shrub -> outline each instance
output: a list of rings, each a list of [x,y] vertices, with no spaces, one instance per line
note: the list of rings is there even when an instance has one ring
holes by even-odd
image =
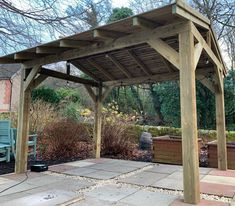
[[[33,132],[38,133],[42,132],[46,125],[48,125],[54,121],[57,120],[57,122],[60,118],[59,114],[56,110],[55,106],[53,104],[46,102],[42,100],[37,100],[33,102],[32,103],[30,109],[30,131]]]
[[[43,86],[35,89],[33,89],[32,94],[32,99],[33,101],[38,100],[42,100],[46,102],[48,102],[54,104],[58,104],[60,101],[60,97],[56,92],[56,91],[48,87],[45,87]]]
[[[102,147],[101,151],[102,155],[118,155],[120,154],[124,155],[130,152],[130,148],[132,148],[132,144],[133,134],[129,131],[128,133],[128,128],[127,126],[129,125],[127,116],[123,114],[118,112],[118,106],[114,104],[110,104],[108,108],[107,109],[103,109],[102,136]]]
[[[39,138],[39,144],[40,158],[44,160],[61,160],[77,158],[85,158],[90,157],[92,150],[92,145],[91,136],[88,129],[85,124],[79,124],[73,121],[64,119],[53,123],[45,127],[45,128]]]

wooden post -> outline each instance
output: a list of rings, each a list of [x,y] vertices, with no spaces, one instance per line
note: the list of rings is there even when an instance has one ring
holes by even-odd
[[[184,194],[184,200],[186,203],[197,204],[200,200],[199,175],[198,145],[197,126],[196,100],[195,78],[194,61],[194,37],[191,31],[191,25],[189,25],[189,30],[183,32],[179,34],[180,66],[180,88],[181,110],[181,121],[182,135],[183,167],[183,172]]]
[[[227,170],[227,155],[226,136],[225,120],[224,103],[224,97],[223,78],[222,81],[222,91],[218,90],[217,89],[215,94],[216,104],[216,118],[217,136],[217,145],[218,163],[218,168],[221,170]]]
[[[95,115],[94,130],[94,134],[95,152],[95,156],[96,158],[100,158],[101,144],[101,133],[102,115],[102,85],[101,85],[97,88],[96,89],[97,93],[95,101]]]
[[[28,90],[24,91],[24,84],[26,75],[26,71],[23,67],[21,70],[21,80],[20,95],[20,99],[18,117],[18,128],[16,146],[16,153],[15,172],[18,173],[22,173],[27,171],[27,167],[28,147],[28,139],[29,119],[29,115],[30,103],[31,97],[30,90]]]

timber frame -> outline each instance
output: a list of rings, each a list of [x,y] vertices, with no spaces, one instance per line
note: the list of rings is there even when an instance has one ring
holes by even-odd
[[[100,158],[102,104],[113,87],[177,80],[180,82],[181,114],[183,161],[184,201],[188,203],[198,203],[200,199],[197,130],[196,93],[196,79],[214,93],[216,98],[216,120],[218,144],[218,165],[221,170],[227,170],[227,161],[225,127],[224,98],[223,78],[226,74],[226,69],[214,34],[209,20],[180,0],[175,3],[141,14],[87,31],[67,37],[32,48],[1,57],[0,63],[22,63],[21,96],[19,110],[18,132],[16,154],[15,173],[24,173],[27,169],[27,144],[29,116],[30,92],[48,77],[52,77],[83,84],[94,103],[95,107],[94,139],[95,143],[94,154],[96,158]],[[61,72],[50,70],[45,66],[54,62],[66,61],[72,64],[91,78],[87,79]]]

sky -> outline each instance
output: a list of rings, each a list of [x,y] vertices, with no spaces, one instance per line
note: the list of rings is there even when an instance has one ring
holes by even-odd
[[[126,7],[130,4],[128,2],[130,1],[126,0],[112,0],[113,6],[114,7]]]

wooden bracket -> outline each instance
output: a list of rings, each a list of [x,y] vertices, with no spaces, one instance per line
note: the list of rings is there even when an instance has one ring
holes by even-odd
[[[151,38],[147,43],[153,48],[161,55],[171,63],[178,69],[180,70],[179,59],[179,54],[176,50],[169,46],[169,45],[159,38]]]
[[[216,92],[216,86],[213,82],[208,79],[203,75],[199,75],[201,74],[197,75],[196,74],[196,79],[199,81],[213,93],[215,94]]]
[[[24,91],[29,90],[32,85],[33,81],[36,76],[40,71],[41,70],[41,66],[34,66],[28,75],[25,81],[24,82]]]
[[[199,41],[194,47],[194,69],[196,69],[199,59],[200,59],[203,48],[203,47]]]

